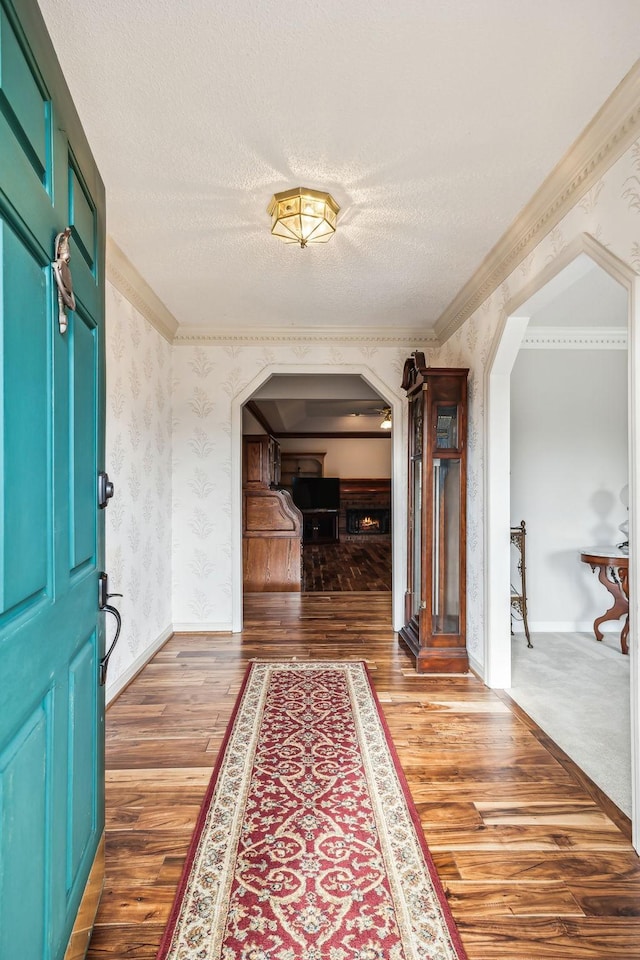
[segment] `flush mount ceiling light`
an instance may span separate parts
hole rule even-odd
[[[380,429],[391,430],[392,426],[391,408],[385,408],[384,413],[384,417],[380,424]]]
[[[302,248],[311,243],[328,241],[335,231],[339,206],[330,194],[306,188],[301,187],[274,194],[267,209],[272,219],[271,233],[287,243],[299,243]]]

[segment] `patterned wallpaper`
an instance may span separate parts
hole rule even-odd
[[[171,629],[171,346],[115,287],[107,282],[106,305],[107,373],[106,468],[115,486],[115,494],[106,510],[106,566],[112,591],[124,593],[123,598],[113,600],[122,613],[122,635],[109,663],[107,696],[128,673],[146,659],[145,653]],[[112,636],[111,617],[107,621],[108,638]]]
[[[407,347],[345,344],[301,343],[291,342],[282,343],[231,345],[178,345],[174,347],[173,446],[174,453],[173,502],[174,535],[173,556],[174,622],[183,629],[195,628],[200,623],[211,629],[229,629],[232,618],[232,474],[231,403],[260,372],[272,365],[290,365],[292,372],[299,372],[301,365],[323,365],[336,372],[343,366],[348,373],[354,364],[365,366],[387,385],[391,394],[401,396],[400,384],[404,362],[410,351]]]
[[[580,200],[563,219],[487,299],[438,352],[438,364],[470,367],[470,411],[468,459],[469,482],[468,503],[468,542],[467,645],[472,656],[482,665],[484,658],[483,641],[484,621],[483,597],[484,567],[483,552],[484,548],[483,527],[484,522],[483,487],[484,456],[483,439],[485,398],[483,376],[504,307],[544,268],[554,261],[575,238],[586,232],[640,274],[640,140],[633,145]]]

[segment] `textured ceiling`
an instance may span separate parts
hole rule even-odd
[[[501,235],[633,64],[638,54],[638,0],[396,0],[326,0],[293,5],[282,0],[108,0],[40,0],[40,5],[106,185],[109,233],[180,323],[218,330],[349,328],[352,332],[378,329],[428,331]],[[273,192],[300,185],[330,190],[342,208],[337,233],[329,243],[302,250],[271,238],[266,207]]]
[[[359,375],[342,374],[284,375],[278,374],[273,376],[255,392],[252,398],[252,407],[258,409],[263,421],[275,435],[309,433],[340,433],[347,434],[379,431],[384,414],[389,408],[385,400]],[[390,435],[383,431],[382,438]]]

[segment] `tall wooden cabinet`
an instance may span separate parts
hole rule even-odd
[[[408,586],[405,605],[405,624],[399,635],[415,656],[417,673],[459,673],[468,671],[468,657],[466,647],[466,490],[467,368],[427,368],[423,353],[416,352],[405,362],[402,385],[409,401],[408,524]]]
[[[281,481],[281,456],[279,443],[273,436],[266,434],[259,434],[255,435],[244,435],[243,440],[243,487],[248,488],[270,488],[279,485]]]
[[[280,446],[272,436],[264,435],[248,435],[243,438],[243,585],[246,592],[293,592],[301,590],[301,562],[302,514],[295,505],[288,491],[277,489],[280,479]]]

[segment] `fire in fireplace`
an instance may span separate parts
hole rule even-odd
[[[355,508],[351,509],[347,509],[346,522],[348,534],[355,534],[384,535],[389,534],[389,529],[390,513],[389,509],[360,509]]]

